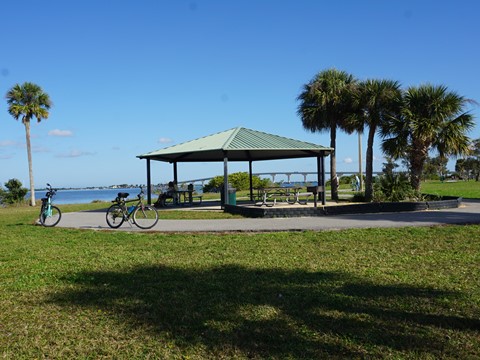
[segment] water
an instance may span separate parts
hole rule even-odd
[[[109,202],[115,199],[119,192],[124,192],[129,193],[129,199],[136,199],[140,191],[140,188],[129,188],[113,189],[107,188],[109,189],[82,189],[58,190],[53,200],[54,203],[59,204],[69,204],[90,203],[94,201],[102,201]],[[39,200],[44,196],[45,198],[46,190],[37,190],[35,193],[36,199]],[[151,200],[156,201],[159,193],[154,193]],[[201,186],[195,186],[196,193],[201,193]],[[31,193],[27,193],[26,198],[28,200]],[[144,198],[146,199],[148,195],[144,194]],[[146,192],[146,188],[144,188],[144,192]]]
[[[124,189],[82,189],[62,190],[58,190],[52,201],[56,204],[67,204],[90,203],[94,201],[104,201],[109,202],[115,199],[119,192],[125,192],[130,194],[128,198],[134,199],[140,191],[139,188],[126,188]],[[46,190],[35,191],[35,195],[38,200],[43,197],[45,197]],[[153,195],[151,199],[156,198],[157,195]],[[29,192],[25,198],[29,199]]]
[[[305,182],[301,181],[296,181],[292,182],[283,182],[279,185],[282,187],[291,187],[298,186],[302,187],[307,186],[317,186],[318,182],[316,181],[309,181]]]
[[[130,194],[129,199],[136,199],[137,194],[139,194],[139,188],[123,188],[121,189],[82,189],[58,190],[53,200],[54,203],[59,204],[69,204],[90,203],[94,201],[98,201],[109,202],[115,199],[119,192],[126,192]],[[283,186],[304,186],[305,182],[291,182],[289,183],[285,182],[280,185]],[[45,196],[46,190],[40,190],[35,192],[38,201]],[[202,193],[202,187],[199,185],[195,185],[195,189],[198,193]],[[152,200],[155,201],[159,194],[152,194]],[[316,185],[316,181],[307,182],[308,185]],[[29,198],[29,192],[26,196],[27,201]]]

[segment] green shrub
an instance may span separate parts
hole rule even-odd
[[[351,201],[354,202],[365,202],[365,196],[364,192],[355,192],[353,196]]]
[[[409,199],[415,199],[416,195],[410,183],[408,176],[404,173],[390,173],[382,175],[376,178],[374,184],[374,195],[373,200],[379,202],[386,201],[390,201],[394,202],[401,201]]]
[[[5,200],[5,196],[6,192],[1,188],[0,189],[0,205],[2,205],[6,202]]]
[[[348,176],[341,176],[339,179],[339,185],[351,185],[352,181],[355,181],[355,175],[352,175]]]
[[[29,189],[23,188],[22,184],[19,180],[14,178],[7,181],[4,185],[7,189],[7,192],[1,189],[0,196],[4,203],[12,204],[16,204],[21,203],[25,201],[25,197]]]

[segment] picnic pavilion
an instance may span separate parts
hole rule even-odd
[[[177,164],[185,162],[224,162],[224,184],[223,188],[225,203],[228,204],[228,162],[248,162],[249,166],[250,186],[250,198],[253,202],[252,162],[259,161],[302,158],[315,157],[317,165],[317,179],[319,200],[325,205],[325,158],[334,150],[323,146],[241,127],[238,127],[221,132],[137,156],[140,159],[146,159],[148,203],[151,203],[151,161],[161,161],[173,164],[173,181],[178,184]]]

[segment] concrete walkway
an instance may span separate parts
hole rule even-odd
[[[156,226],[149,230],[142,230],[134,225],[125,223],[118,229],[112,229],[106,224],[105,211],[88,211],[63,214],[58,227],[100,230],[125,231],[192,232],[252,232],[275,231],[298,231],[311,230],[315,231],[341,229],[360,228],[395,227],[416,226],[429,226],[447,224],[480,224],[480,200],[464,200],[460,208],[429,211],[390,213],[358,214],[331,216],[283,218],[266,219],[262,218],[229,219],[211,220],[160,220]]]

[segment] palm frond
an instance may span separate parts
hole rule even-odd
[[[343,129],[346,119],[350,116],[353,111],[353,98],[351,94],[352,89],[356,83],[356,79],[351,75],[345,72],[334,69],[327,69],[317,74],[308,84],[304,85],[303,90],[297,98],[300,102],[296,112],[300,117],[304,128],[313,132],[329,131],[332,125],[332,123]]]
[[[48,111],[52,105],[49,95],[43,91],[41,87],[32,83],[27,82],[21,85],[19,84],[14,85],[6,94],[7,104],[9,105],[8,110],[11,115],[17,120],[21,117],[23,122],[29,122],[34,116],[39,123],[42,119],[46,119],[49,115]]]

